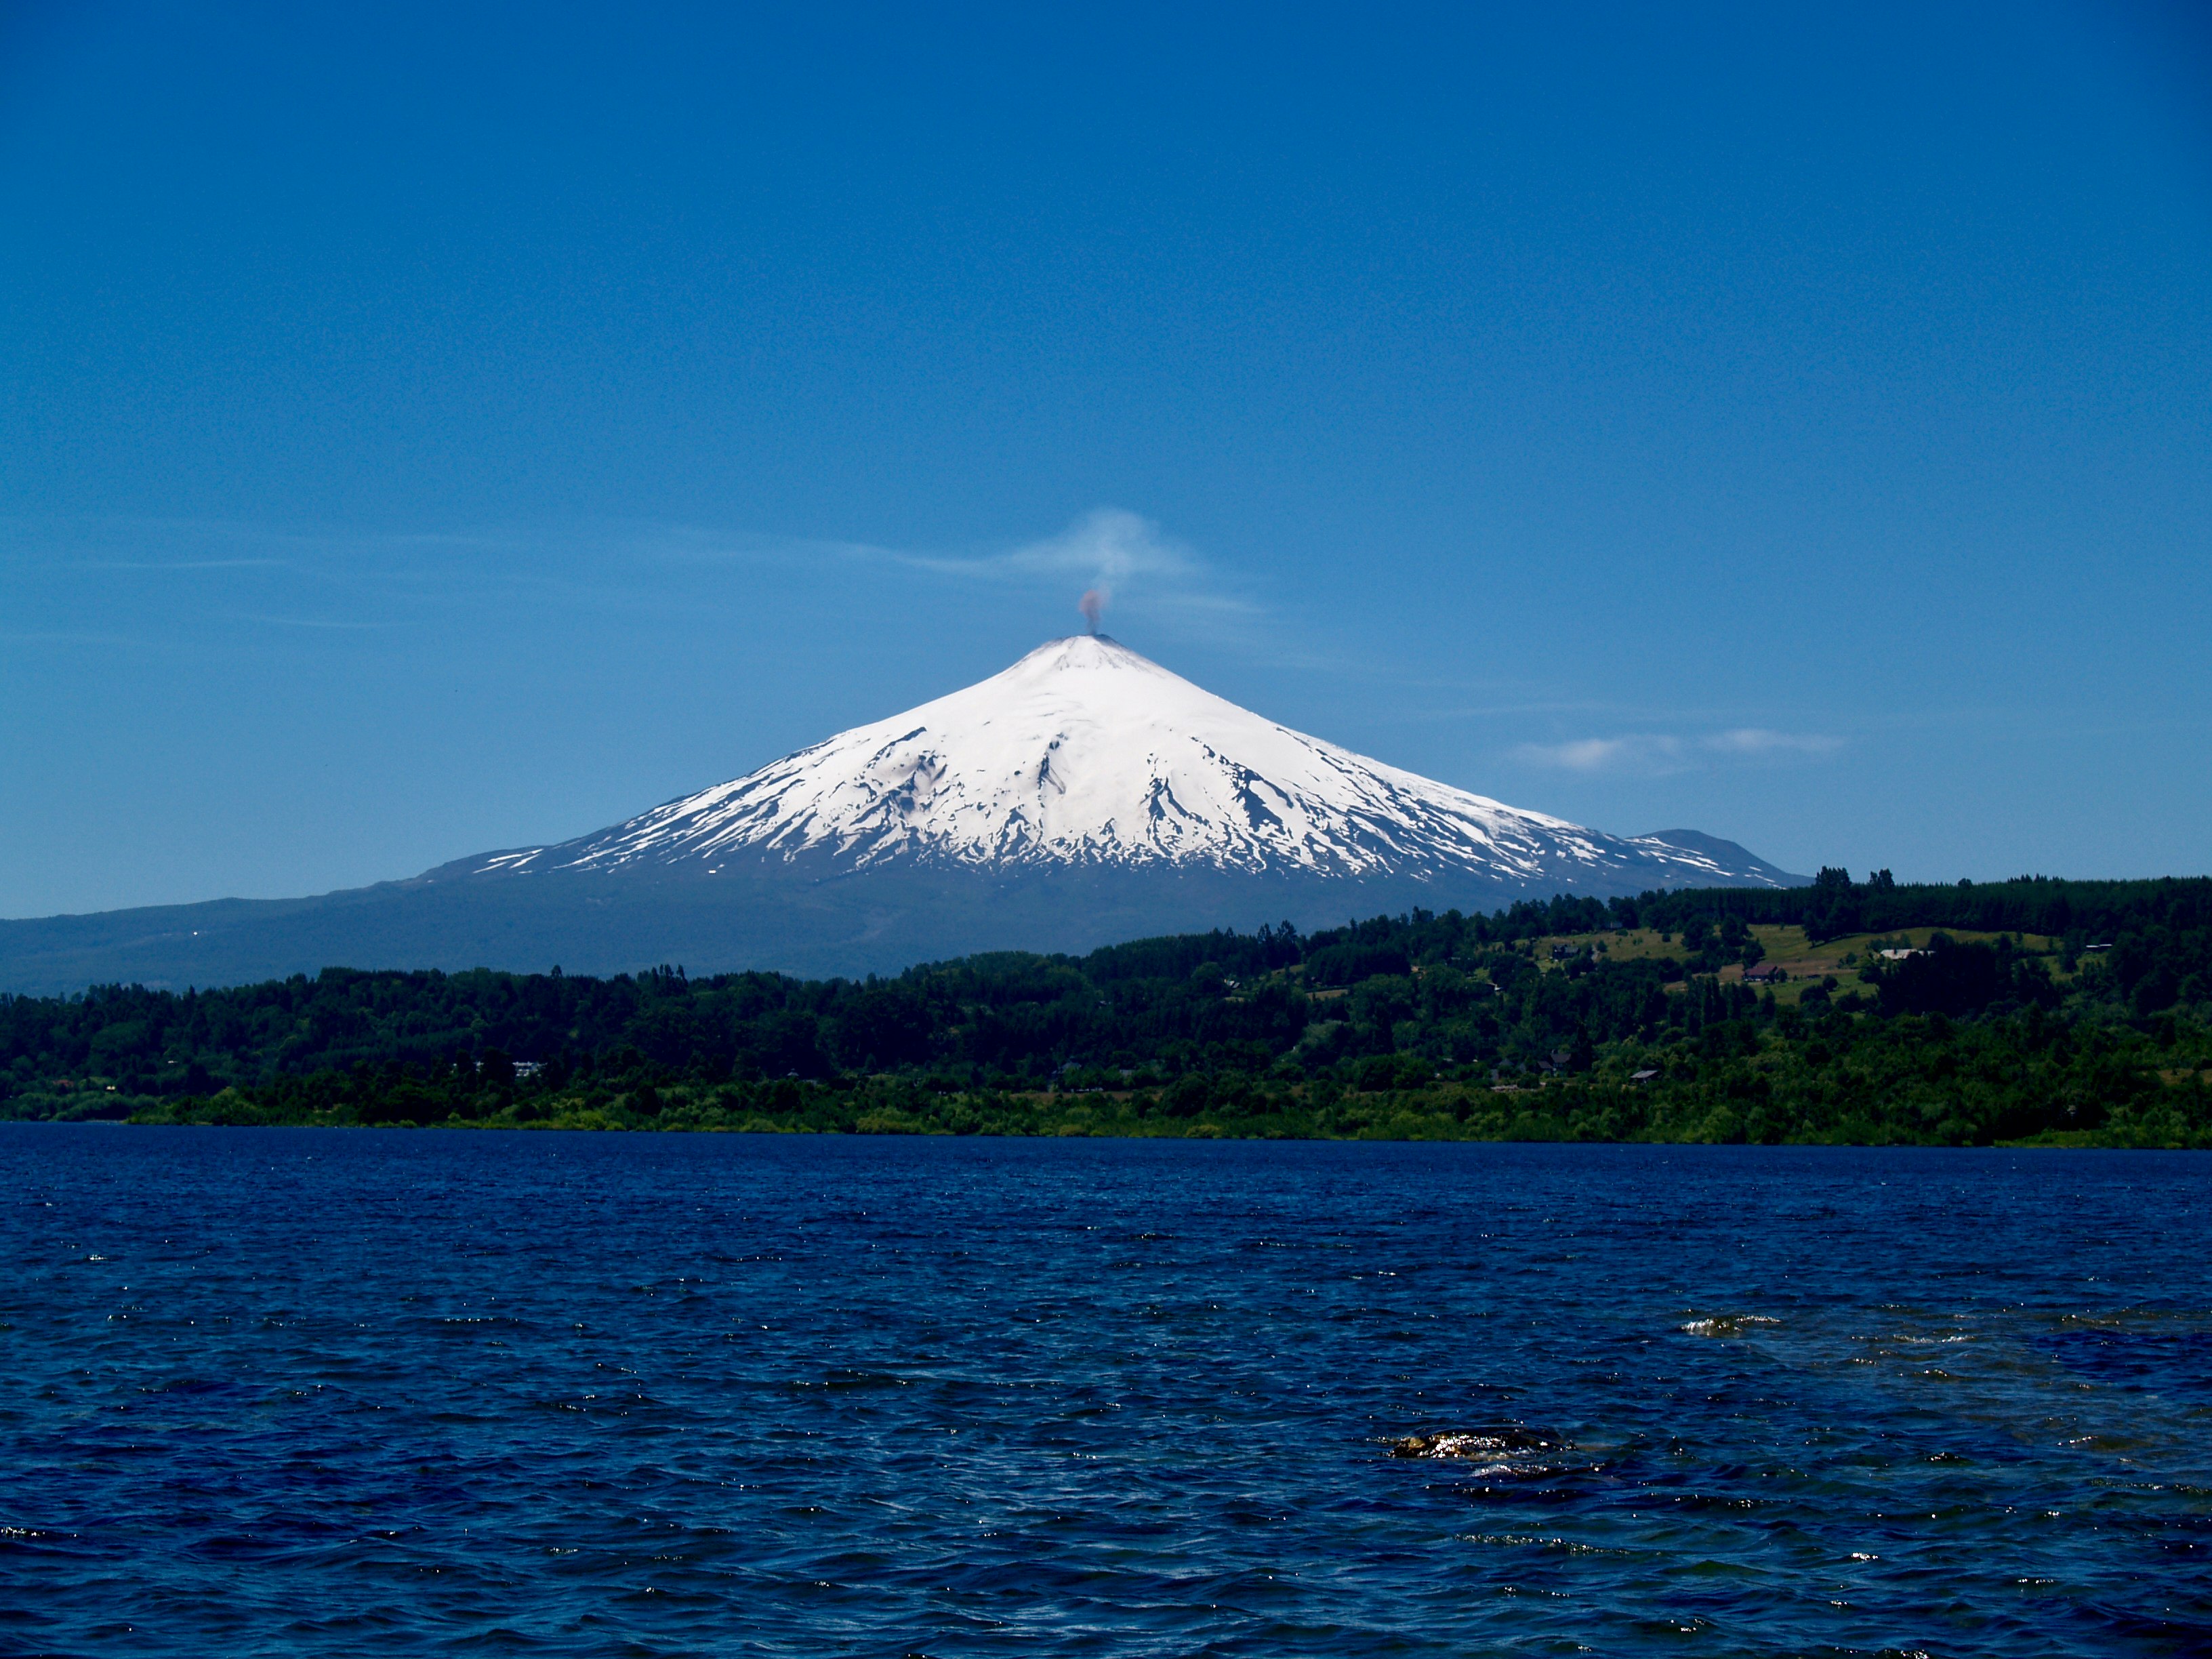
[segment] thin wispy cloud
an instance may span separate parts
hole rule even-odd
[[[185,573],[210,570],[283,568],[289,562],[273,558],[226,558],[164,561],[154,560],[115,560],[87,562],[82,568],[99,570],[161,573]]]
[[[382,629],[391,624],[380,622],[242,613],[236,616],[235,621],[289,628],[351,631]]]
[[[1786,732],[1765,728],[1741,727],[1705,734],[1640,733],[1578,738],[1553,744],[1522,744],[1512,751],[1514,757],[1527,764],[1589,774],[1633,772],[1660,774],[1684,771],[1729,760],[1827,756],[1844,747],[1844,738],[1828,734]]]
[[[137,636],[118,633],[59,630],[0,630],[0,643],[16,645],[53,645],[74,647],[86,646],[140,648],[145,642]]]
[[[1600,715],[1617,712],[1617,705],[1587,699],[1531,701],[1431,708],[1401,707],[1392,708],[1382,719],[1384,723],[1401,725],[1420,725],[1480,720],[1565,714]],[[1366,676],[1373,680],[1385,678],[1379,672]]]
[[[300,562],[428,551],[488,550],[517,545],[515,537],[450,532],[380,532],[262,525],[227,520],[116,516],[60,516],[44,518],[0,515],[0,552],[14,557],[49,559],[70,568],[155,572],[289,567]]]
[[[1244,640],[1262,612],[1236,580],[1141,514],[1102,505],[1053,533],[997,547],[893,546],[640,520],[395,532],[155,519],[0,519],[0,564],[55,581],[107,581],[98,603],[118,612],[144,613],[155,629],[247,624],[291,631],[432,628],[495,605],[503,618],[556,610],[649,615],[701,602],[701,589],[671,583],[672,567],[738,563],[837,578],[824,565],[871,566],[956,586],[990,585],[1067,616],[1105,611],[1174,630],[1201,632],[1213,646]],[[57,612],[81,602],[56,593]]]
[[[1105,603],[1128,598],[1172,611],[1226,619],[1259,615],[1262,608],[1233,590],[1235,585],[1189,546],[1166,534],[1158,523],[1127,509],[1100,506],[1056,533],[997,550],[958,550],[895,546],[854,541],[720,532],[697,526],[634,526],[621,544],[641,555],[701,562],[740,561],[809,564],[828,558],[890,566],[963,582],[1019,587],[1063,579],[1069,586],[1071,604],[1080,591],[1095,591]]]

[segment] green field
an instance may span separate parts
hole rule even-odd
[[[1994,944],[1999,938],[2009,939],[2021,954],[2049,959],[2055,976],[2065,977],[2057,966],[2063,942],[2050,936],[1929,927],[1903,927],[1884,933],[1862,933],[1814,942],[1801,925],[1751,924],[1747,930],[1764,949],[1762,965],[1778,965],[1790,976],[1772,989],[1778,1001],[1795,1005],[1809,986],[1832,975],[1844,992],[1864,983],[1861,974],[1881,948],[1924,949],[1939,932],[1955,942]],[[1589,950],[1607,962],[1662,961],[1680,955],[1677,937],[1646,928],[1592,933],[1548,935],[1537,941],[1536,964],[1546,971],[1562,972],[1567,964],[1550,959],[1554,945]],[[1741,965],[1723,966],[1717,975],[1723,982],[1741,983],[1746,970]],[[1679,977],[1669,982],[1679,988],[1687,981]]]

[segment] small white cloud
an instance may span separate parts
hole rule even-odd
[[[1060,535],[1025,545],[1003,556],[1005,563],[1012,568],[1090,576],[1103,585],[1115,585],[1140,575],[1186,576],[1194,573],[1196,562],[1184,547],[1163,537],[1157,524],[1121,508],[1102,507],[1092,510]]]
[[[1516,757],[1528,763],[1585,772],[1635,769],[1673,769],[1678,765],[1682,746],[1678,738],[1658,734],[1640,734],[1613,738],[1589,738],[1553,744],[1521,744],[1515,751]]]
[[[1706,762],[1704,757],[1748,758],[1826,755],[1843,747],[1843,738],[1827,735],[1790,733],[1760,728],[1738,728],[1686,738],[1674,734],[1649,733],[1576,739],[1552,744],[1524,744],[1514,750],[1515,757],[1527,763],[1587,773],[1635,771],[1664,773],[1683,770]]]
[[[904,563],[941,573],[988,578],[1061,574],[1099,584],[1115,585],[1142,574],[1185,578],[1198,573],[1198,562],[1183,546],[1163,537],[1157,524],[1121,508],[1101,507],[1091,511],[1062,532],[996,555],[963,556],[894,551],[889,555]]]
[[[989,581],[1027,581],[1040,577],[1065,577],[1093,590],[1104,600],[1133,588],[1155,590],[1182,611],[1229,615],[1252,615],[1258,607],[1214,587],[1206,564],[1184,545],[1164,535],[1157,524],[1126,509],[1103,507],[1091,510],[1060,533],[994,555],[951,556],[884,549],[865,549],[866,553],[933,573]]]

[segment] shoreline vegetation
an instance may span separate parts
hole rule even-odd
[[[1566,896],[1478,916],[1412,912],[1303,935],[1288,927],[1145,939],[1074,957],[1000,953],[918,967],[891,979],[809,981],[757,972],[692,978],[674,966],[622,976],[343,970],[204,993],[106,986],[66,998],[0,997],[0,1117],[137,1123],[894,1133],[2212,1148],[2212,878],[1909,885],[1830,870],[1806,889],[1676,890],[1607,902]]]

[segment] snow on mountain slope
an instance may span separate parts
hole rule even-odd
[[[1613,837],[1433,781],[1293,731],[1218,697],[1105,636],[1078,635],[1047,643],[1000,674],[888,720],[851,729],[744,776],[664,805],[616,827],[562,844],[492,855],[474,863],[477,875],[687,865],[710,873],[732,859],[779,860],[819,854],[853,870],[902,862],[984,869],[1192,868],[1370,878],[1443,872],[1481,874],[1509,885],[1638,874],[1657,884],[1771,879],[1706,850],[1647,837]]]

